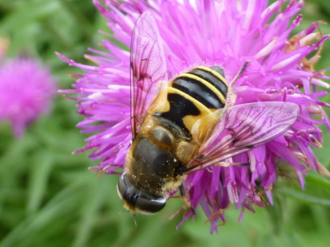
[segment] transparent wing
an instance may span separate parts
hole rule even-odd
[[[285,132],[296,120],[299,113],[299,106],[293,103],[283,102],[258,102],[234,106],[228,110],[228,112],[222,118],[209,139],[201,146],[199,155],[196,160],[192,161],[188,169],[187,174],[204,168],[231,157],[242,153],[264,144],[276,138]]]
[[[158,93],[160,89],[160,85],[157,86],[157,82],[163,80],[167,80],[167,72],[166,61],[161,39],[157,25],[152,15],[148,12],[144,12],[137,21],[132,33],[131,46],[130,68],[131,70],[131,80],[130,84],[131,88],[131,118],[132,136],[134,137],[144,115],[152,101]]]

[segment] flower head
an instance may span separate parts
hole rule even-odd
[[[284,160],[296,174],[302,188],[304,184],[303,175],[311,168],[324,175],[330,173],[318,162],[310,147],[320,147],[322,142],[321,131],[315,124],[325,124],[330,130],[330,125],[322,107],[330,107],[319,99],[327,92],[316,92],[316,86],[330,87],[321,79],[329,79],[323,72],[314,70],[313,66],[320,56],[320,48],[329,35],[323,36],[317,31],[320,23],[317,22],[293,37],[292,32],[300,23],[302,16],[297,15],[303,6],[302,1],[291,0],[288,4],[280,0],[267,7],[267,1],[250,0],[232,1],[227,0],[219,1],[202,0],[198,1],[132,1],[118,3],[117,1],[94,1],[96,6],[107,20],[109,28],[114,32],[110,36],[119,41],[126,47],[130,47],[132,30],[137,19],[145,10],[151,12],[156,20],[163,43],[168,71],[173,77],[198,65],[220,65],[224,70],[229,82],[245,62],[249,61],[248,68],[233,86],[237,94],[236,105],[266,101],[286,101],[299,105],[300,113],[295,123],[281,136],[257,148],[232,158],[230,162],[249,162],[249,167],[223,167],[215,166],[188,175],[184,185],[194,209],[201,206],[211,222],[211,232],[216,231],[219,220],[225,221],[224,212],[231,204],[236,204],[236,208],[247,209],[253,211],[252,205],[265,206],[260,189],[272,205],[272,186],[277,177],[276,169],[279,160]],[[106,40],[102,42],[106,51],[89,50],[95,54],[85,56],[98,65],[92,66],[79,64],[60,55],[59,56],[71,65],[83,69],[85,74],[79,75],[73,90],[63,90],[65,94],[77,93],[78,111],[86,118],[77,125],[86,133],[97,132],[88,138],[86,147],[76,153],[94,149],[90,156],[91,159],[102,159],[101,163],[93,169],[111,174],[118,168],[123,168],[127,152],[132,138],[130,124],[130,52]],[[192,216],[191,211],[186,211],[183,221]]]
[[[19,59],[5,61],[0,67],[0,121],[5,120],[9,121],[12,126],[15,137],[21,137],[24,133],[26,126],[37,119],[39,115],[48,111],[50,106],[51,101],[55,94],[56,88],[54,81],[51,77],[48,69],[39,65],[36,61],[25,58],[17,58]]]

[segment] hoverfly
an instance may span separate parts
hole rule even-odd
[[[150,12],[144,12],[137,21],[133,31],[131,43],[131,116],[132,142],[126,158],[124,171],[119,180],[117,188],[118,193],[122,200],[125,208],[135,214],[139,212],[146,214],[155,213],[163,209],[172,192],[179,190],[183,199],[185,206],[192,209],[188,199],[185,195],[184,184],[185,179],[188,174],[213,165],[227,166],[231,165],[227,159],[269,142],[285,132],[295,121],[299,112],[299,108],[296,104],[284,102],[262,102],[233,106],[235,99],[235,94],[232,87],[233,83],[245,69],[245,65],[229,85],[225,79],[224,70],[218,66],[209,67],[199,66],[175,77],[168,82],[166,60],[159,31],[154,19]]]

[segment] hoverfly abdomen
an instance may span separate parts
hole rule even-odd
[[[193,69],[187,73],[182,74],[178,76],[171,82],[170,86],[179,90],[190,96],[194,99],[192,103],[196,100],[206,107],[210,109],[218,109],[224,107],[228,89],[227,83],[223,75],[223,70],[220,66],[215,66],[211,68],[201,66]]]
[[[203,83],[201,81],[206,81],[194,75],[187,74],[183,74],[183,75],[173,81],[172,87],[177,89],[189,95],[201,103],[208,108],[223,108],[224,104],[220,98],[216,95],[216,93],[209,88]]]
[[[156,112],[155,116],[165,119],[172,123],[183,131],[186,138],[191,139],[197,143],[201,143],[208,133],[214,123],[218,120],[216,116],[211,115],[217,110],[225,107],[228,88],[228,85],[224,77],[223,69],[217,66],[210,68],[202,66],[193,69],[174,78],[169,84],[167,88],[167,104],[169,107],[163,112]],[[194,135],[197,128],[198,125],[198,133]]]
[[[225,79],[224,69],[218,66],[214,66],[210,68],[206,67],[198,67],[191,70],[188,74],[192,74],[198,76],[206,81],[212,85],[226,98],[228,90],[228,84]]]
[[[163,119],[167,120],[168,125],[171,125],[171,129],[175,129],[175,128],[179,127],[181,131],[183,131],[186,137],[190,139],[191,138],[190,129],[185,124],[183,120],[184,116],[196,116],[200,115],[201,111],[194,103],[191,99],[187,98],[187,95],[182,93],[178,90],[174,91],[173,88],[168,88],[167,100],[170,106],[168,111],[160,113],[161,112],[156,112],[154,115]]]

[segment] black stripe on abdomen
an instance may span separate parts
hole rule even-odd
[[[224,105],[218,97],[212,90],[202,83],[198,81],[188,77],[185,77],[184,75],[179,78],[175,79],[172,84],[172,87],[177,89],[187,94],[195,99],[201,103],[208,108],[214,108],[218,109],[224,107]]]
[[[222,79],[216,76],[210,72],[201,68],[196,68],[188,72],[188,74],[192,74],[197,76],[205,80],[215,87],[216,87],[219,92],[226,98],[228,90],[228,88],[225,82],[222,81]],[[214,66],[214,67],[209,68],[217,72],[223,76],[224,78],[224,73],[222,68],[218,66]]]

